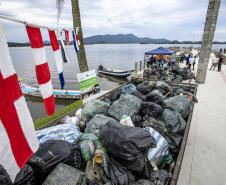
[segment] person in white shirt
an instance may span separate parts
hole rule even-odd
[[[213,56],[211,68],[208,70],[212,70],[213,67],[213,72],[218,64],[219,60],[219,58],[215,56],[214,58]]]

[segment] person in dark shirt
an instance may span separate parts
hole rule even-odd
[[[220,49],[220,52],[218,54],[219,61],[218,62],[218,72],[222,71],[221,70],[222,65],[224,60],[224,57],[222,49]]]

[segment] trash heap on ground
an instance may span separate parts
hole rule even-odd
[[[37,131],[37,135],[40,142],[40,147],[17,176],[14,185],[62,185],[64,184],[71,185],[167,185],[170,183],[175,164],[183,137],[187,119],[193,105],[197,101],[189,88],[177,87],[173,87],[162,81],[153,82],[151,81],[145,81],[141,83],[128,84],[115,91],[107,98],[101,100],[97,99],[89,102],[81,109],[76,112],[75,117],[68,116],[63,119],[62,124]],[[7,185],[11,184],[3,170],[0,170],[0,184]]]
[[[151,66],[143,71],[143,75],[141,79],[138,75],[134,75],[131,79],[136,81],[139,79],[140,81],[145,80],[159,80],[176,82],[177,83],[182,82],[187,80],[191,80],[190,81],[196,78],[195,73],[190,71],[190,70],[185,67],[183,68],[175,64],[173,66],[173,64],[169,67],[170,66],[159,67],[158,65],[154,64],[151,65]]]

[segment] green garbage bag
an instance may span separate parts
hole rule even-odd
[[[85,133],[81,135],[79,139],[79,142],[78,142],[81,149],[82,156],[85,161],[89,161],[94,157],[96,149],[98,149],[102,148],[102,145],[100,141],[96,135],[92,133]]]

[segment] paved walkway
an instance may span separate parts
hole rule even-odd
[[[188,139],[181,170],[178,181],[178,185],[226,185],[226,66],[222,66],[223,69],[221,73],[214,71],[208,71],[207,76],[206,83],[203,85],[199,85],[197,97],[198,97],[199,103],[195,107],[192,121]]]

